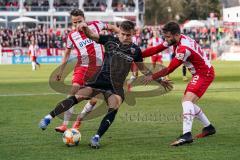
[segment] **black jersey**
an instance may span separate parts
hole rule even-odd
[[[143,62],[142,54],[141,53],[141,49],[136,45],[132,43],[128,45],[124,45],[120,42],[118,38],[108,35],[100,35],[99,42],[97,43],[103,44],[105,49],[104,60],[104,62],[101,71],[99,75],[100,76],[109,81],[112,81],[112,83],[118,83],[123,84],[130,70],[132,62]]]
[[[130,45],[125,45],[120,42],[119,39],[110,35],[100,35],[100,37],[98,43],[103,44],[105,49],[103,66],[94,79],[96,79],[88,84],[93,87],[99,89],[106,90],[110,90],[114,92],[112,93],[119,93],[119,89],[122,92],[123,85],[132,65],[132,62],[143,62],[143,60],[141,50],[138,46],[133,43],[129,44]]]

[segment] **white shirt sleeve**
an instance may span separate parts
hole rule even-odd
[[[68,49],[72,49],[73,47],[73,43],[71,39],[70,38],[70,33],[67,38],[67,41],[66,46]]]

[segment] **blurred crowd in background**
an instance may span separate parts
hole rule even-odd
[[[0,28],[0,43],[3,48],[10,47],[28,47],[32,37],[36,40],[39,47],[44,49],[47,48],[56,48],[63,49],[66,45],[67,34],[71,31],[71,28],[65,29],[58,27],[55,29],[50,29],[39,24],[36,28],[28,28],[24,26],[13,30],[4,28]],[[217,28],[213,27],[211,28],[204,27],[200,28],[182,29],[182,32],[187,35],[194,39],[204,48],[210,48],[215,49],[219,55],[225,49],[222,47],[228,44],[235,45],[239,45],[240,39],[240,31],[221,27]],[[146,48],[148,44],[148,40],[152,38],[154,30],[158,31],[160,39],[162,38],[161,33],[161,26],[144,26],[146,27],[136,29],[136,35],[138,38],[138,44],[142,49]],[[227,42],[223,40],[227,38]],[[237,41],[233,41],[237,39]]]
[[[47,0],[25,0],[24,4],[24,8],[28,11],[48,11],[49,7],[49,1]],[[85,0],[83,6],[84,10],[87,11],[105,11],[107,7],[106,0]],[[133,11],[135,6],[134,1],[135,0],[120,0],[116,1],[113,1],[113,2],[112,6],[114,11],[120,11],[118,12],[127,11]],[[78,1],[76,0],[67,0],[69,1],[63,0],[54,0],[54,6],[56,10],[60,11],[64,11],[73,9],[76,6],[78,6]],[[0,0],[0,11],[16,11],[19,9],[19,5],[18,0]]]

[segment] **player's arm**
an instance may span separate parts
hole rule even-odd
[[[61,64],[59,68],[59,72],[57,73],[56,78],[57,81],[61,80],[62,75],[68,61],[70,57],[71,49],[70,48],[66,48],[65,50]]]
[[[165,68],[160,71],[153,74],[152,76],[153,80],[157,79],[161,77],[163,77],[171,73],[182,64],[182,61],[177,59],[178,58],[173,58],[173,59],[170,63],[168,67]]]
[[[155,79],[158,83],[162,85],[166,91],[168,91],[172,90],[173,86],[172,85],[172,81],[160,79]],[[143,74],[147,77],[148,76],[152,76],[152,72],[142,63],[136,63],[137,66],[141,72]]]
[[[168,48],[168,44],[165,42],[162,43],[156,46],[147,48],[147,49],[142,52],[142,56],[143,58],[153,56],[151,55],[158,54],[160,52],[161,52],[166,49]]]
[[[107,24],[106,30],[107,29],[109,31],[117,33],[121,32],[120,31],[120,29],[115,25]]]
[[[135,63],[142,74],[146,76],[151,75],[152,75],[151,69],[150,71],[146,66],[145,66],[143,62],[135,62]]]
[[[83,23],[85,22],[81,23],[78,25],[78,29],[83,31],[88,38],[94,40],[96,42],[98,42],[100,37],[99,36],[99,35],[91,31],[87,24],[88,23]]]
[[[155,80],[161,77],[163,77],[171,73],[182,64],[182,61],[176,58],[172,58],[174,59],[170,62],[169,66],[161,70],[160,71],[153,74],[145,77],[143,81],[143,82],[145,85],[152,81],[153,80]]]

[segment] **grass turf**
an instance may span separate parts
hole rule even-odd
[[[57,102],[66,96],[62,94],[57,94],[49,87],[48,82],[49,75],[56,67],[56,65],[42,65],[40,70],[32,72],[30,65],[0,65],[0,72],[0,160],[21,159],[27,160],[38,159],[56,159],[73,160],[77,159],[92,160],[136,160],[155,159],[159,160],[163,159],[172,160],[201,160],[203,159],[214,160],[218,159],[231,160],[239,159],[240,153],[240,131],[239,127],[240,117],[239,101],[240,87],[240,62],[214,62],[216,73],[216,79],[202,99],[198,103],[202,108],[211,121],[217,128],[217,134],[208,138],[196,140],[193,144],[175,148],[168,145],[182,132],[181,113],[181,98],[186,85],[182,80],[181,73],[181,68],[174,72],[171,76],[175,84],[173,91],[165,95],[145,98],[137,98],[136,106],[129,106],[125,103],[122,105],[115,121],[103,138],[101,142],[102,146],[99,150],[92,150],[87,145],[91,136],[96,132],[102,117],[100,117],[84,122],[81,129],[82,139],[78,147],[66,147],[62,141],[62,135],[54,131],[54,127],[62,121],[58,118],[54,120],[46,131],[41,131],[38,127],[39,120],[53,108]],[[202,126],[196,119],[194,122],[193,134],[200,132]],[[144,90],[144,86],[139,88]]]

